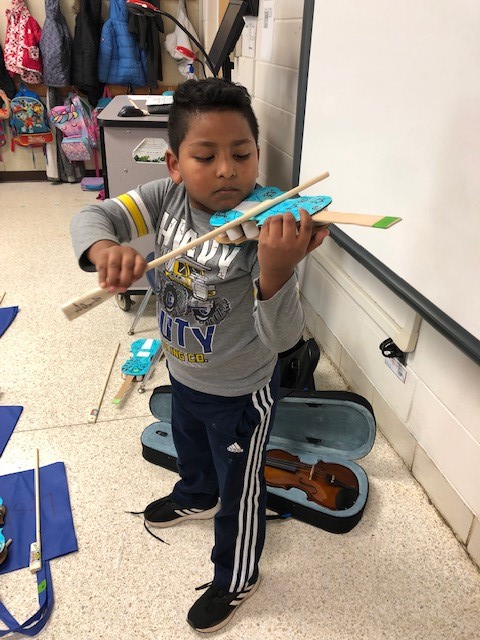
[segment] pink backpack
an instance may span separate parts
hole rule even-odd
[[[0,88],[0,148],[6,144],[6,138],[3,126],[2,120],[8,120],[10,113],[10,101],[8,97],[4,91]],[[0,151],[0,162],[1,160],[1,153]]]
[[[63,132],[64,137],[61,144],[63,150],[67,158],[72,161],[88,160],[92,158],[98,146],[98,126],[96,123],[96,118],[92,117],[92,112],[90,106],[75,93],[70,93],[64,104],[51,109],[49,116],[50,121]]]

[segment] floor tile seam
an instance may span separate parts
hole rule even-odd
[[[86,421],[62,424],[53,425],[45,427],[23,428],[16,429],[12,436],[22,433],[30,433],[38,431],[42,431],[65,428],[81,426],[86,427],[94,427],[95,425],[104,424],[125,420],[145,418],[151,418],[153,422],[155,417],[150,414],[145,415],[125,416],[117,418],[98,420],[94,423],[90,423]]]

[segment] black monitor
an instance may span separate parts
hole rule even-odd
[[[249,6],[247,2],[243,0],[230,0],[209,53],[209,57],[216,74],[222,69],[224,78],[231,79],[231,71],[232,65],[229,59],[230,54],[234,49],[243,29],[244,25],[243,17],[246,13]]]

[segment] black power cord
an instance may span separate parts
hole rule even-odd
[[[391,338],[388,338],[379,345],[379,349],[386,358],[394,358],[399,360],[402,364],[406,364],[406,353],[401,350],[394,342]]]
[[[142,0],[126,0],[127,10],[135,15],[146,16],[152,16],[157,13],[167,17],[173,21],[194,43],[198,48],[204,57],[207,65],[214,77],[217,77],[213,64],[202,45],[193,36],[174,16],[167,12],[158,8],[149,2]],[[202,64],[205,76],[205,68],[200,60],[197,61]]]

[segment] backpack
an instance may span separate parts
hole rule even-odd
[[[10,100],[5,92],[0,88],[0,120],[9,119],[10,111]]]
[[[90,106],[75,93],[70,93],[64,105],[57,106],[51,109],[49,116],[50,120],[64,135],[61,145],[63,152],[70,161],[90,160],[95,153],[98,143],[98,127],[92,114]]]
[[[11,150],[15,151],[15,144],[24,147],[41,147],[46,144],[53,142],[54,138],[47,119],[45,106],[35,92],[27,89],[22,84],[19,90],[11,101],[10,106],[10,112]]]
[[[315,390],[314,373],[320,357],[320,349],[314,338],[309,338],[307,341],[302,338],[296,345],[287,351],[283,352],[278,355],[280,364],[280,387],[283,389],[308,390]]]
[[[5,92],[0,88],[0,148],[6,144],[6,138],[2,120],[3,121],[9,119],[10,109],[10,100]],[[0,162],[2,157],[0,152]]]

